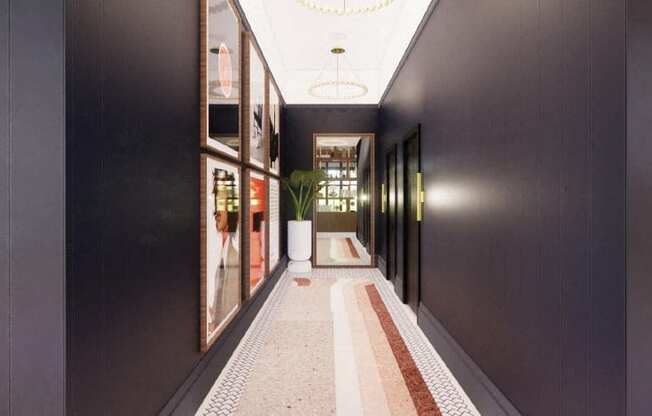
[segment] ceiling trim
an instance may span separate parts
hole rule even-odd
[[[321,108],[328,109],[335,109],[339,108],[343,109],[350,108],[355,108],[359,109],[364,108],[378,108],[381,106],[378,104],[331,104],[317,103],[319,104],[311,103],[304,104],[286,104],[285,107],[288,108],[312,108],[317,109]]]

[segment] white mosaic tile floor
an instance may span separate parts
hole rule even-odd
[[[413,318],[396,296],[391,285],[377,269],[314,269],[310,278],[322,278],[329,277],[359,279],[367,279],[375,283],[388,310],[416,363],[424,379],[444,416],[479,416],[479,413],[438,354],[415,323]],[[294,276],[286,272],[281,278],[235,351],[198,410],[195,416],[225,416],[234,414],[260,351],[289,284]],[[308,277],[304,273],[300,277]]]

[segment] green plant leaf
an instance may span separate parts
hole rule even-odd
[[[292,172],[288,178],[283,178],[282,183],[289,192],[292,198],[297,221],[302,221],[306,216],[316,197],[316,195],[323,186],[323,182],[327,179],[326,173],[318,168],[314,170],[296,170]]]

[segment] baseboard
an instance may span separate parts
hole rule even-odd
[[[205,355],[163,409],[159,412],[159,416],[183,416],[194,415],[213,385],[217,377],[225,366],[239,343],[261,308],[287,266],[287,257],[283,256],[271,276],[264,281],[263,285],[257,292],[253,300],[245,305],[237,317],[231,322],[222,335]]]
[[[424,305],[420,304],[417,317],[418,324],[426,336],[437,351],[462,387],[483,416],[523,416],[518,411],[471,358],[452,337],[428,309]]]
[[[387,278],[386,265],[386,263],[384,259],[381,255],[376,255],[376,265],[385,278]]]

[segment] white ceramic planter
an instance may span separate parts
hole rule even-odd
[[[290,261],[288,268],[290,272],[301,273],[310,272],[312,268],[310,260],[312,249],[312,226],[311,221],[288,221],[288,254]]]

